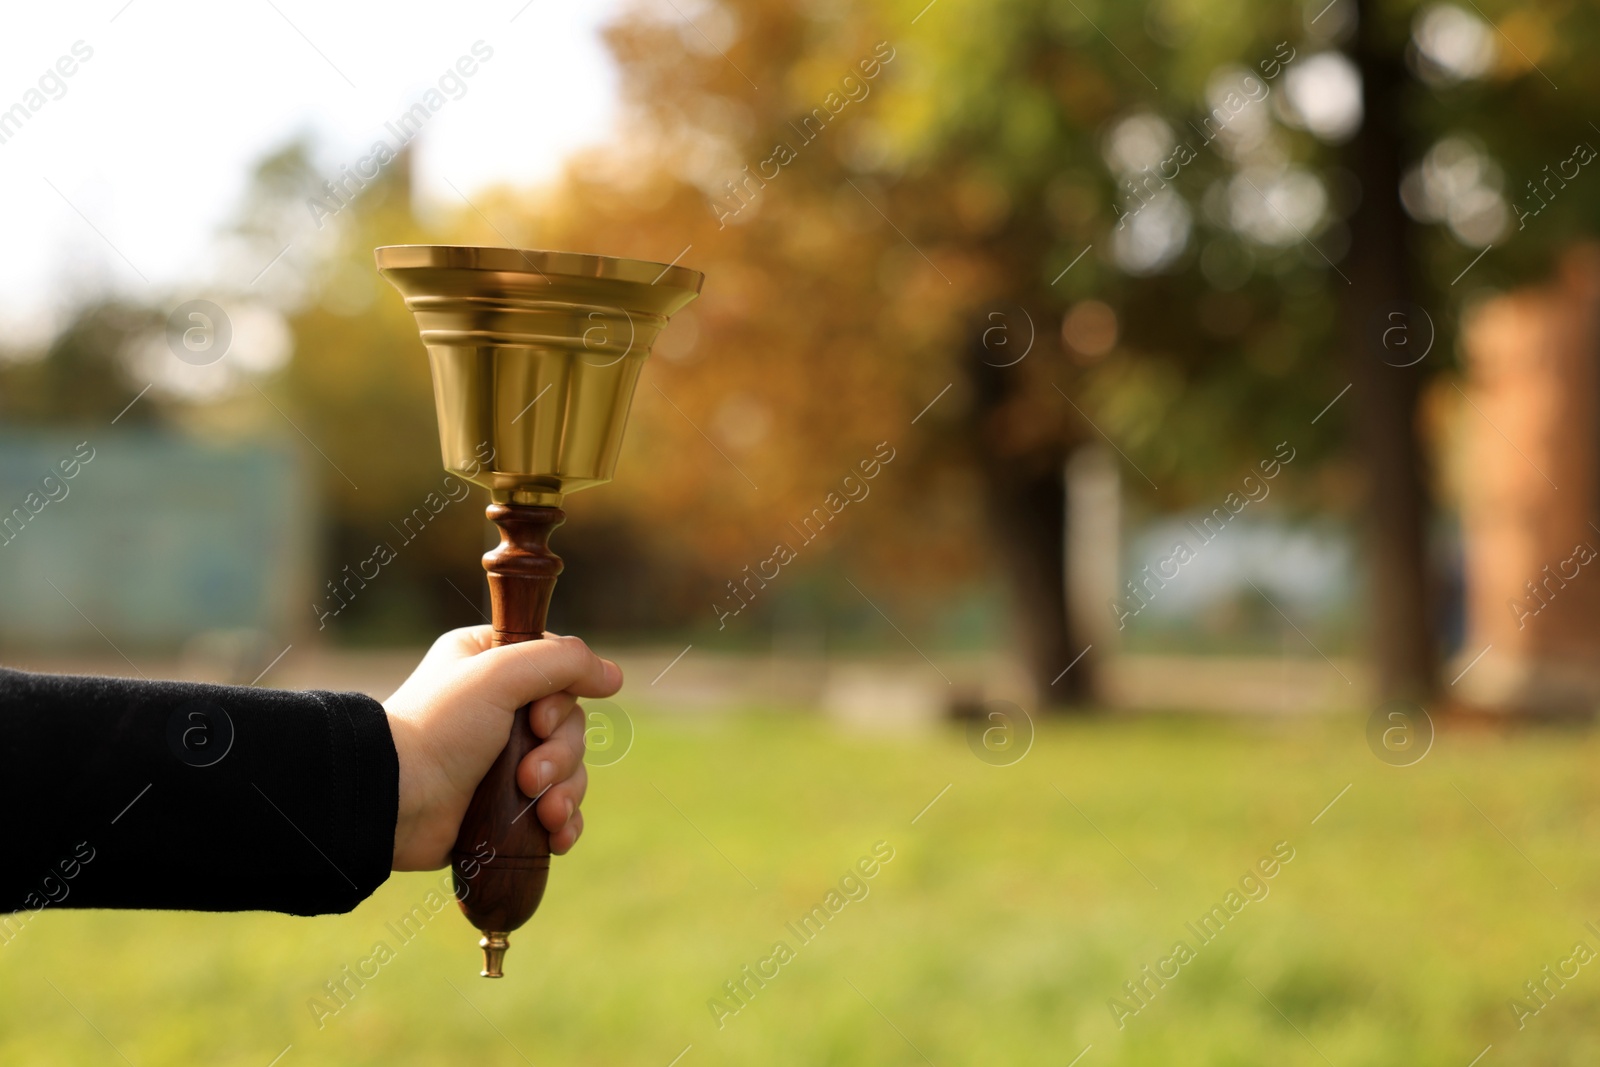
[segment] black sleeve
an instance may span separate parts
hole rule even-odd
[[[398,802],[398,762],[384,711],[376,700],[354,693],[296,692],[185,683],[32,674],[0,669],[0,814],[6,828],[0,852],[0,911],[61,907],[161,908],[211,911],[268,910],[304,915],[349,911],[385,881],[391,867]]]

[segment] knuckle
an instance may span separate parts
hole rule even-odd
[[[574,636],[565,636],[558,639],[562,648],[577,661],[581,663],[594,658],[594,654],[585,641],[581,638]]]

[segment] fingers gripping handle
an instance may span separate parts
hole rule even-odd
[[[538,743],[526,705],[516,713],[508,743],[477,788],[462,823],[453,852],[454,881],[459,906],[470,922],[483,933],[484,977],[501,977],[508,935],[532,917],[542,898],[548,878],[550,838],[516,781],[517,766]],[[549,534],[566,519],[560,508],[493,503],[486,514],[499,528],[502,542],[482,558],[489,582],[496,646],[540,639],[544,632],[551,593],[564,564],[548,547]]]

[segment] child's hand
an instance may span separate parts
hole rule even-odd
[[[399,803],[393,866],[398,871],[436,869],[450,863],[450,853],[473,792],[507,742],[516,710],[531,701],[532,730],[543,740],[518,767],[518,785],[530,798],[539,796],[534,812],[550,833],[553,853],[566,853],[581,834],[583,822],[579,807],[586,791],[587,773],[583,765],[584,721],[576,697],[604,698],[617,693],[623,678],[616,664],[598,657],[579,638],[548,635],[541,640],[493,648],[491,626],[457,629],[440,637],[405,683],[384,703],[399,760]]]

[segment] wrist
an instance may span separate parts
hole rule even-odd
[[[392,870],[415,869],[412,860],[412,844],[416,839],[424,811],[423,790],[419,781],[418,741],[414,725],[407,719],[392,712],[386,706],[385,710],[398,764],[398,793]]]

